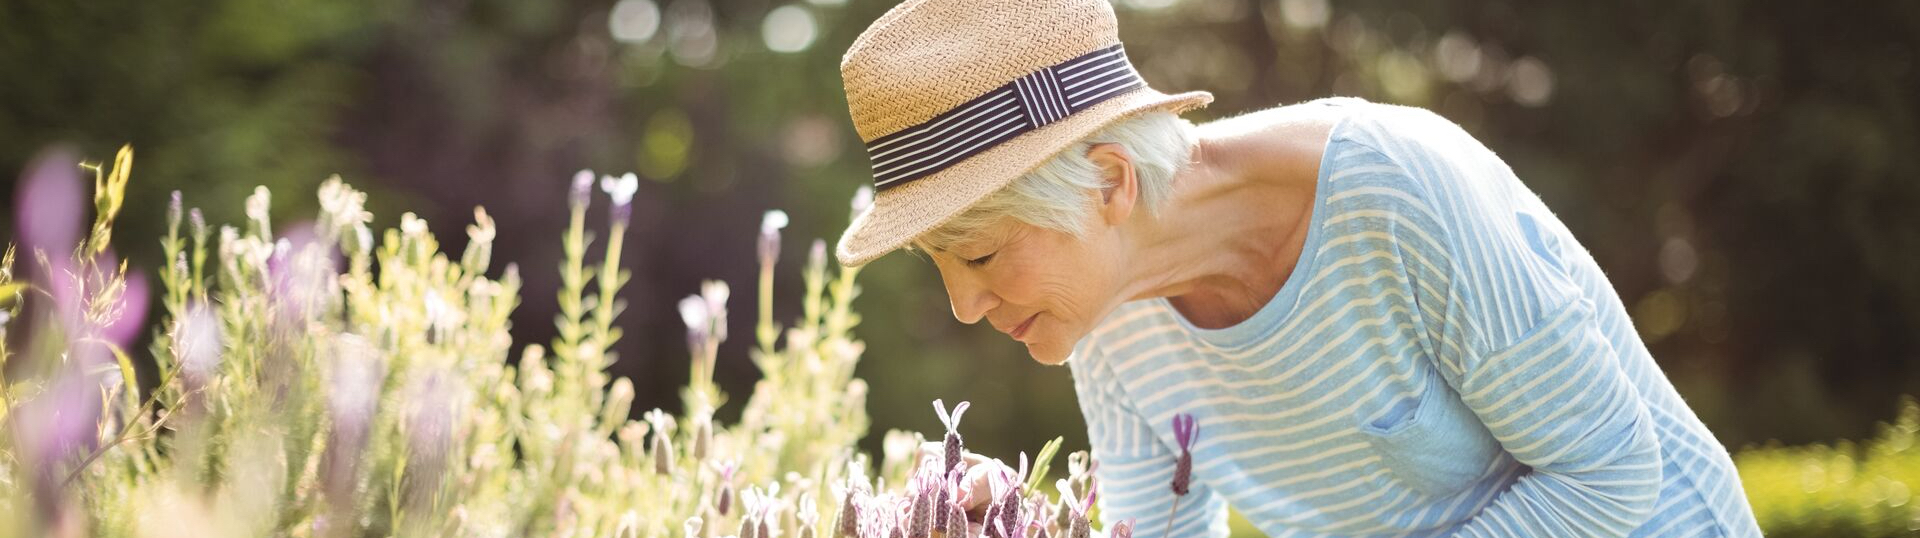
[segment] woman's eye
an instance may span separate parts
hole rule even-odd
[[[965,262],[968,266],[975,267],[980,267],[987,263],[995,254],[989,254],[975,259],[965,260]]]

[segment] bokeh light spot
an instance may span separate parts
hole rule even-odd
[[[1689,241],[1681,237],[1671,237],[1663,245],[1659,254],[1659,262],[1663,275],[1669,283],[1676,284],[1684,283],[1692,277],[1698,268],[1699,262],[1697,251]]]
[[[1633,317],[1643,337],[1650,343],[1659,341],[1676,332],[1685,324],[1687,312],[1684,303],[1678,295],[1668,289],[1661,289],[1642,297],[1635,307]]]
[[[1516,103],[1530,107],[1540,107],[1548,103],[1554,90],[1553,76],[1547,65],[1539,59],[1530,56],[1520,58],[1512,64],[1508,82],[1508,94]]]
[[[1395,102],[1413,104],[1425,104],[1429,85],[1427,69],[1421,62],[1405,52],[1394,50],[1381,55],[1378,64],[1379,77],[1382,87]]]
[[[611,33],[615,40],[627,43],[645,42],[654,36],[659,28],[661,20],[659,8],[652,0],[620,0],[613,8],[609,16],[609,25]]]
[[[806,50],[814,41],[817,34],[816,24],[812,15],[806,9],[796,5],[786,5],[774,9],[767,14],[762,27],[762,37],[767,47],[775,52],[792,53]]]
[[[1472,80],[1480,71],[1481,59],[1478,47],[1471,38],[1463,34],[1450,31],[1442,36],[1435,45],[1433,51],[1435,65],[1442,76],[1452,83],[1462,83]]]
[[[1288,26],[1299,29],[1319,28],[1326,24],[1330,16],[1330,9],[1326,0],[1282,0],[1280,8],[1283,18]]]
[[[693,131],[691,123],[685,113],[675,107],[657,112],[647,123],[645,133],[642,138],[639,154],[638,170],[648,177],[663,181],[674,178],[686,168],[691,150]]]

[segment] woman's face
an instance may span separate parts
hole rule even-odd
[[[1116,300],[1118,267],[1100,239],[1108,230],[1102,229],[1084,238],[1006,218],[946,250],[927,249],[942,277],[957,320],[971,325],[985,318],[996,329],[1025,344],[1034,360],[1054,366],[1065,361],[1080,338],[1121,301]]]

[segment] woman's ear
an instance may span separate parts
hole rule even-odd
[[[1098,143],[1089,148],[1087,157],[1100,171],[1104,186],[1101,190],[1100,215],[1110,225],[1116,226],[1126,222],[1138,201],[1139,185],[1136,170],[1125,147],[1115,143]]]

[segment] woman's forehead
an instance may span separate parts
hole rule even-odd
[[[948,253],[965,251],[984,247],[1009,236],[1014,232],[1017,224],[1013,219],[996,219],[993,223],[976,227],[960,227],[944,226],[915,239],[912,243],[915,247],[931,252],[941,252]]]

